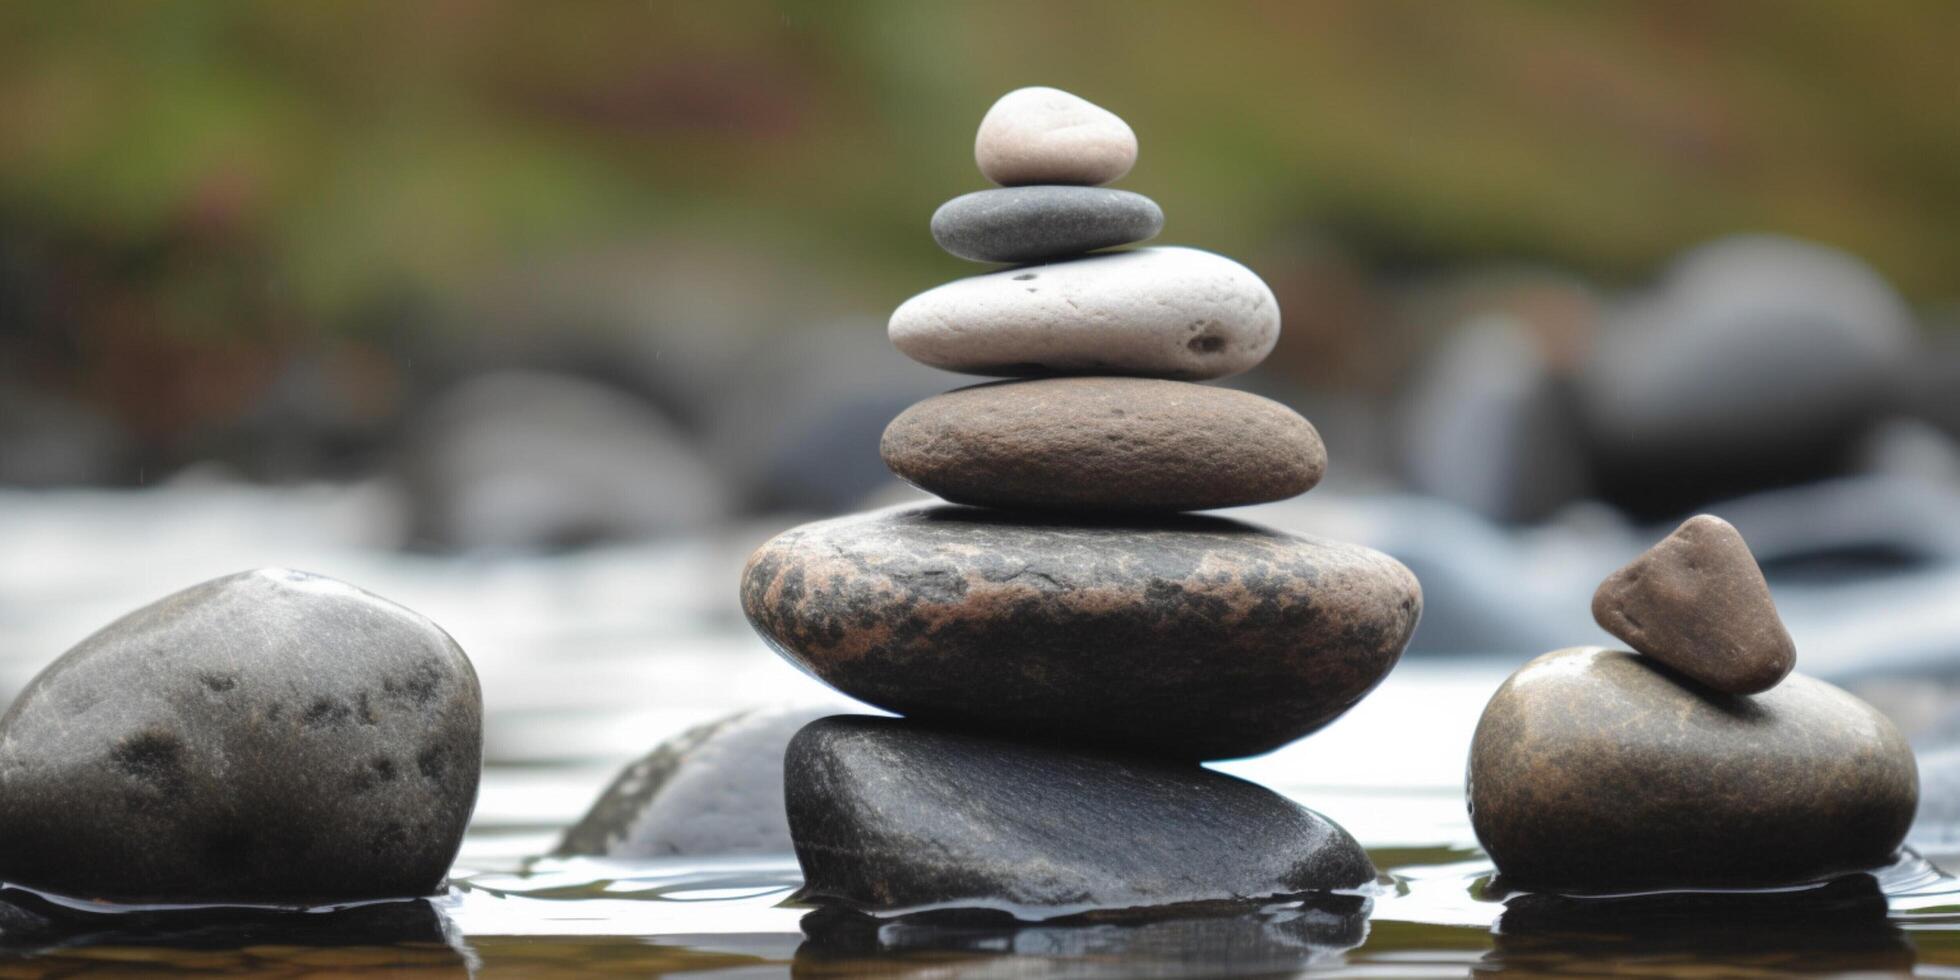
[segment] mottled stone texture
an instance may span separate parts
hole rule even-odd
[[[1670,888],[1789,885],[1874,868],[1890,861],[1913,819],[1918,788],[1914,756],[1895,726],[1873,708],[1834,686],[1797,673],[1756,697],[1726,695],[1700,686],[1653,660],[1627,652],[1579,647],[1547,654],[1522,667],[1496,692],[1477,727],[1471,752],[1468,794],[1473,828],[1505,879],[1524,887],[1573,892],[1622,892]]]
[[[906,720],[845,716],[816,721],[792,739],[785,762],[788,820],[806,880],[804,897],[866,911],[891,912],[928,906],[1006,910],[1029,918],[1185,904],[1247,901],[1365,884],[1376,872],[1355,839],[1325,818],[1257,785],[1196,767],[1021,744],[933,729]]]
[[[474,804],[481,765],[481,694],[473,669],[459,647],[435,624],[406,609],[330,578],[267,568],[206,582],[137,610],[84,640],[37,676],[0,721],[0,879],[71,896],[127,901],[312,903],[431,894],[441,885]]]
[[[1134,132],[1120,117],[1080,97],[1053,87],[1031,86],[1012,91],[998,99],[982,119],[976,135],[974,159],[985,177],[1002,185],[1041,184],[1102,184],[1121,178],[1137,160],[1138,146]]]
[[[555,853],[637,859],[666,856],[789,853],[791,845],[783,807],[783,754],[788,741],[803,725],[833,712],[820,707],[746,710],[691,729],[661,743],[651,753],[624,768],[585,816],[567,831]]]
[[[1780,619],[1761,570],[1739,532],[1727,522],[1711,515],[1697,515],[1684,523],[1668,537],[1607,578],[1596,591],[1591,608],[1599,625],[1639,652],[1655,658],[1709,687],[1733,694],[1754,694],[1776,686],[1793,668],[1796,656],[1794,643]]]
[[[806,525],[773,538],[752,556],[742,580],[742,606],[759,633],[785,656],[847,694],[905,716],[1079,743],[1097,743],[1183,759],[1227,758],[1263,753],[1318,729],[1358,702],[1394,666],[1420,615],[1420,588],[1407,568],[1370,549],[1295,536],[1218,518],[1179,516],[1132,522],[1065,521],[972,508],[935,506],[895,509]]]
[[[976,261],[1025,263],[1048,260],[1151,239],[1163,228],[1164,214],[1155,202],[1141,194],[1104,188],[1046,185],[986,190],[962,195],[943,204],[931,218],[931,231],[936,242],[951,255]]]
[[[902,479],[953,502],[995,507],[1111,511],[1180,511],[1236,506],[1284,499],[1311,490],[1325,472],[1327,453],[1313,425],[1286,406],[1246,392],[1168,381],[1132,378],[1061,378],[976,386],[936,396],[908,408],[887,427],[880,449],[885,462]]]

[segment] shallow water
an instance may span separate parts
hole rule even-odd
[[[0,977],[172,975],[311,976],[581,976],[585,975],[1006,977],[1257,976],[1303,973],[1389,977],[1479,973],[1773,976],[1796,972],[1960,975],[1960,886],[1913,860],[1871,878],[1792,893],[1571,902],[1495,894],[1465,816],[1460,785],[1471,731],[1485,701],[1509,670],[1535,653],[1406,660],[1369,699],[1324,731],[1274,754],[1216,767],[1265,784],[1331,816],[1367,845],[1386,879],[1368,895],[1268,907],[1241,915],[1013,926],[994,921],[876,923],[820,917],[788,900],[799,884],[792,859],[618,865],[591,860],[537,862],[623,763],[680,729],[753,704],[822,700],[827,692],[762,648],[735,612],[733,582],[746,550],[774,529],[759,525],[707,539],[533,559],[466,560],[400,556],[365,541],[374,501],[346,489],[270,492],[184,487],[157,494],[1,495],[0,596],[0,698],[108,619],[184,585],[261,564],[286,564],[341,577],[426,612],[456,635],[480,669],[488,710],[484,790],[449,892],[435,901],[304,915],[127,915],[54,933],[12,928],[0,917]],[[1960,853],[1928,853],[1936,864]]]

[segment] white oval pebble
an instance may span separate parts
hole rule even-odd
[[[1001,185],[1048,184],[1105,184],[1127,174],[1137,160],[1138,146],[1134,132],[1121,118],[1101,107],[1063,90],[1045,87],[1025,87],[1005,94],[991,107],[980,124],[975,145],[975,159],[984,176]]]
[[[1277,301],[1267,284],[1245,266],[1214,253],[1183,247],[1154,247],[1014,268],[953,281],[912,297],[895,311],[889,323],[889,339],[907,356],[933,367],[979,375],[1114,374],[1197,380],[1230,376],[1255,366],[1272,350],[1281,328]]]

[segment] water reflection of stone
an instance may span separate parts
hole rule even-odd
[[[1786,892],[1670,894],[1612,898],[1574,898],[1526,893],[1509,898],[1493,936],[1495,947],[1484,958],[1478,972],[1587,975],[1640,971],[1659,976],[1676,971],[1773,975],[1808,973],[1906,974],[1912,971],[1917,957],[1913,945],[1887,917],[1887,901],[1876,879],[1856,874],[1818,888]]]
[[[1367,939],[1370,899],[1337,895],[1260,908],[1240,914],[1189,914],[1167,918],[1109,920],[1067,919],[1036,923],[1016,922],[999,913],[926,914],[881,920],[841,909],[823,908],[803,918],[802,927],[809,939],[797,950],[793,977],[873,975],[969,978],[998,976],[1153,977],[1260,975],[1329,967]]]
[[[468,953],[459,948],[445,915],[428,900],[379,902],[324,913],[238,908],[166,908],[111,912],[86,911],[18,889],[0,887],[0,960],[32,960],[58,975],[57,962],[142,961],[147,971],[193,975],[259,971],[281,966],[362,970],[409,970],[417,975],[468,976],[472,965]]]

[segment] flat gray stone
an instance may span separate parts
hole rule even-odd
[[[950,506],[898,508],[800,526],[765,543],[750,559],[742,583],[742,606],[758,633],[785,657],[843,693],[910,718],[1188,760],[1231,758],[1265,753],[1325,726],[1367,695],[1397,662],[1421,612],[1421,588],[1403,565],[1367,548],[1290,535],[1231,520],[1185,515],[1118,521]]]
[[[866,912],[897,913],[926,907],[998,910],[1031,920],[1102,911],[1260,901],[1367,884],[1376,874],[1364,851],[1347,832],[1320,815],[1257,785],[1198,767],[1022,744],[934,729],[904,720],[842,715],[812,723],[792,740],[786,758],[786,797],[791,833],[807,881],[801,897]]]
[[[65,895],[128,902],[236,902],[311,904],[431,895],[447,875],[475,801],[481,765],[481,694],[473,668],[453,640],[425,617],[334,579],[282,569],[262,569],[205,582],[130,613],[78,644],[35,678],[0,720],[0,880]]]
[[[1148,240],[1161,231],[1165,217],[1156,202],[1140,194],[1112,189],[1058,185],[1039,185],[987,190],[962,195],[945,203],[934,214],[930,226],[935,241],[946,251],[958,257],[985,262],[1033,263]]]
[[[1059,374],[1117,374],[1204,381],[1249,370],[1268,355],[1279,338],[1280,312],[1272,290],[1250,269],[1224,256],[1192,248],[1161,246],[1088,256],[1066,261],[1003,270],[950,282],[910,298],[891,315],[888,332],[891,342],[913,360],[949,371],[1007,377]]]
[[[1789,886],[1879,868],[1891,861],[1915,816],[1919,779],[1912,751],[1894,725],[1874,708],[1837,687],[1797,673],[1755,697],[1726,695],[1687,683],[1664,665],[1633,653],[1589,647],[1547,653],[1519,669],[1494,695],[1475,730],[1467,791],[1473,828],[1504,879],[1527,889],[1587,893],[1622,893],[1668,889]]]
[[[636,859],[686,855],[787,854],[792,848],[783,806],[783,753],[791,737],[807,723],[836,712],[828,708],[804,707],[764,709],[740,712],[688,730],[660,744],[650,754],[626,767],[579,822],[569,829],[554,853]]]

